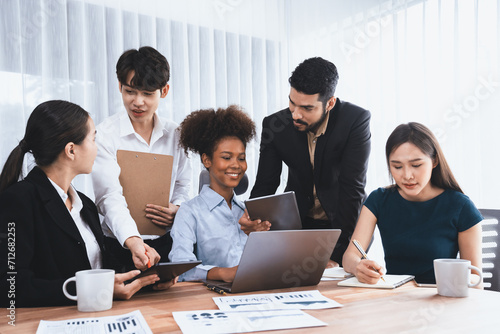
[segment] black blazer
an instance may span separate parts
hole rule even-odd
[[[317,140],[314,162],[314,172],[310,160],[306,132],[300,132],[294,127],[290,109],[284,109],[263,119],[259,164],[256,181],[251,193],[251,198],[274,194],[279,185],[283,161],[288,167],[288,178],[286,191],[295,191],[300,214],[303,221],[314,203],[313,192],[313,183],[316,187],[317,195],[330,223],[332,228],[341,228],[342,234],[332,256],[333,260],[339,263],[353,233],[365,195],[366,174],[371,146],[370,121],[370,113],[366,110],[337,98],[335,106],[330,112],[326,133]]]
[[[13,185],[0,194],[0,282],[2,307],[9,306],[13,299],[16,307],[47,306],[70,304],[75,303],[66,298],[62,291],[63,282],[68,278],[74,276],[77,271],[91,268],[86,251],[85,244],[67,208],[43,171],[36,166],[24,180]],[[104,252],[104,239],[95,205],[89,198],[78,192],[83,203],[82,218],[91,228],[103,252],[103,266],[108,261]]]

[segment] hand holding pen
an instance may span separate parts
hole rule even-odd
[[[144,269],[150,268],[155,265],[159,262],[161,257],[160,256],[156,251],[156,250],[148,245],[149,244],[144,243],[145,255],[147,258],[145,265],[148,268],[140,269],[142,270],[146,270]]]
[[[367,255],[357,240],[353,239],[352,241],[355,246],[361,254],[363,259],[369,260],[368,256]],[[381,278],[385,283],[385,280],[382,273],[380,271],[373,267],[371,267],[372,270],[380,274],[381,276],[382,274]]]
[[[147,265],[148,270],[150,267],[151,269],[151,262],[149,257],[148,254],[147,250],[146,249],[145,254],[148,258]]]

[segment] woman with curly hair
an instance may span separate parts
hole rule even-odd
[[[208,279],[231,282],[234,278],[243,249],[248,236],[242,231],[238,222],[244,213],[245,206],[235,195],[233,190],[239,183],[247,169],[246,154],[246,145],[255,135],[255,123],[238,106],[232,105],[225,109],[220,108],[216,111],[212,109],[198,110],[187,116],[178,129],[180,133],[180,144],[186,152],[191,151],[199,154],[203,164],[209,172],[210,183],[202,188],[200,194],[189,201],[182,204],[177,213],[171,232],[173,244],[169,257],[172,262],[202,260],[202,264],[178,277],[180,281],[188,281]]]

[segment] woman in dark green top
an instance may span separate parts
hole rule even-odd
[[[358,240],[363,247],[367,247],[377,224],[380,231],[388,274],[414,274],[418,282],[435,283],[433,261],[437,258],[456,258],[459,251],[462,259],[470,260],[472,265],[481,268],[481,215],[470,199],[462,192],[447,163],[437,140],[429,129],[418,123],[409,123],[398,126],[389,137],[386,146],[386,159],[394,185],[387,188],[380,188],[372,192],[364,204],[352,238]],[[354,274],[360,282],[375,284],[385,270],[374,261],[360,259],[360,255],[354,245],[350,245],[344,254],[343,263],[346,271]]]

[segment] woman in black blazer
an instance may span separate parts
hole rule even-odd
[[[77,105],[64,101],[49,101],[39,105],[32,113],[28,121],[25,137],[11,153],[0,176],[0,289],[2,307],[52,306],[75,303],[65,297],[62,291],[63,282],[80,270],[109,267],[109,255],[104,248],[104,239],[95,205],[89,198],[73,189],[71,182],[76,175],[91,172],[97,149],[95,142],[95,126],[88,113]],[[127,299],[144,286],[155,283],[159,279],[157,274],[138,279],[129,284],[123,284],[141,272],[135,270],[122,274],[116,274],[114,292],[116,298]],[[18,182],[24,156],[28,152],[32,152],[37,165],[24,180]],[[152,249],[148,253],[153,264],[159,261],[159,255]],[[158,290],[168,288],[172,282],[157,285]]]

